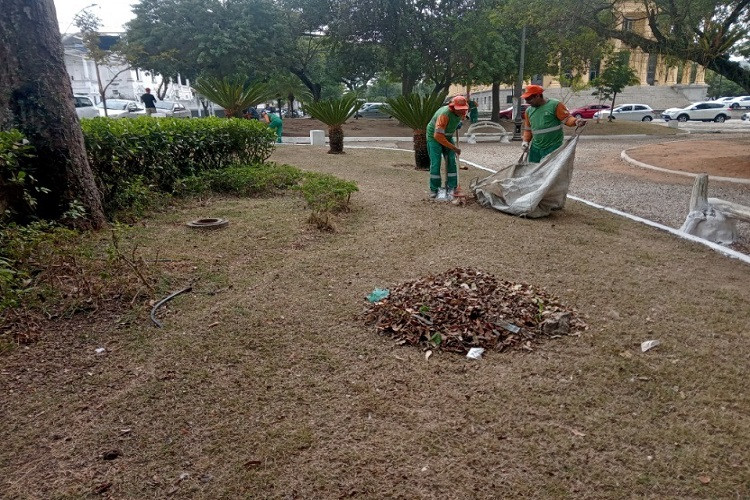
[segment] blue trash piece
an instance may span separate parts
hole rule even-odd
[[[367,300],[372,303],[380,301],[388,297],[390,293],[389,289],[384,289],[376,288],[367,296]]]

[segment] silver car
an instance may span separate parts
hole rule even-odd
[[[99,112],[90,97],[86,96],[75,95],[73,98],[76,110],[76,113],[79,118],[91,118],[99,116]]]
[[[651,122],[654,117],[654,111],[650,106],[643,104],[625,104],[617,107],[612,110],[602,110],[594,114],[592,118],[607,119],[611,113],[613,118],[617,120],[638,121]]]
[[[191,118],[191,111],[178,102],[170,101],[156,101],[157,116],[163,116],[177,118]]]

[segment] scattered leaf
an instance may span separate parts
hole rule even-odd
[[[711,482],[711,477],[704,475],[700,475],[702,476],[698,476],[699,481],[703,484],[707,484]]]

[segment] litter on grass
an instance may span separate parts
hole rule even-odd
[[[470,348],[466,356],[469,359],[481,359],[482,355],[485,351],[485,349],[483,348],[479,348],[473,347],[475,348]]]
[[[641,343],[641,350],[642,352],[646,352],[658,346],[661,342],[658,340],[649,340]]]
[[[388,298],[367,305],[363,317],[368,324],[373,324],[377,332],[394,338],[399,345],[413,345],[425,349],[440,350],[465,354],[474,347],[497,351],[513,348],[533,350],[532,345],[546,340],[576,333],[585,329],[586,325],[575,309],[565,306],[555,297],[544,290],[527,284],[501,280],[488,273],[470,268],[456,268],[440,274],[432,275],[392,287]]]
[[[367,300],[372,303],[378,302],[388,297],[390,292],[386,289],[376,288],[367,296]]]

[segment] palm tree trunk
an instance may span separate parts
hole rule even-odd
[[[427,146],[426,130],[413,130],[413,137],[416,170],[429,170],[430,166],[430,161]]]
[[[330,154],[343,154],[343,144],[344,134],[341,125],[333,125],[329,127],[329,142],[330,148],[328,152]]]

